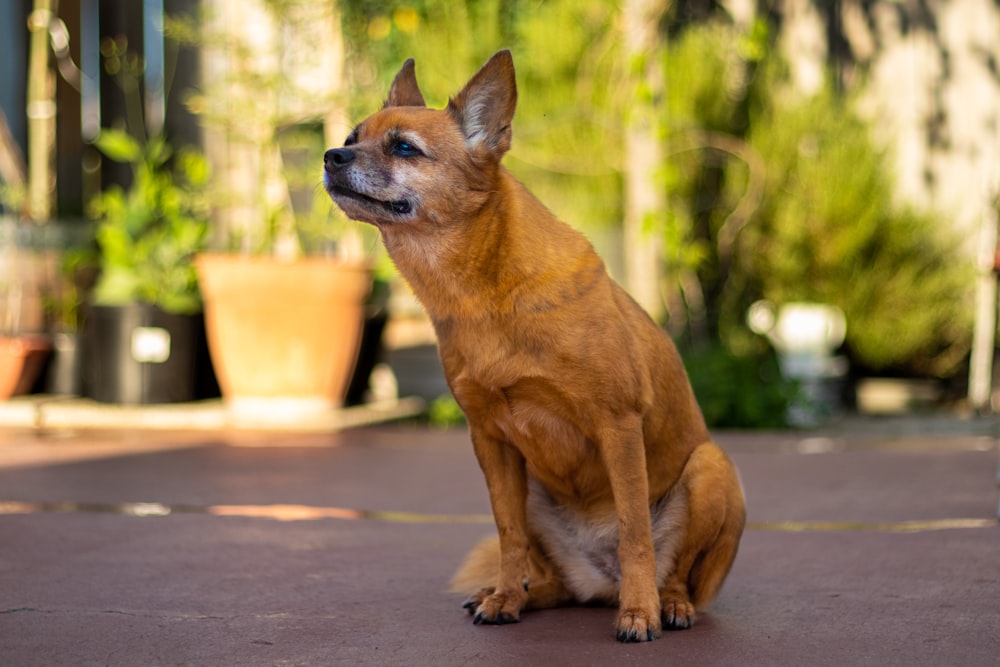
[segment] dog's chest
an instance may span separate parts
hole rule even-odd
[[[540,373],[525,372],[523,363],[517,357],[504,357],[487,366],[481,358],[476,363],[463,366],[449,377],[453,392],[472,423],[486,425],[501,432],[504,438],[518,445],[527,457],[538,442],[560,443],[578,440],[582,436],[567,408],[559,383]]]
[[[500,434],[503,440],[518,449],[524,457],[529,472],[565,502],[572,503],[590,498],[607,484],[597,448],[585,434],[580,424],[562,403],[559,390],[545,382],[533,379],[526,379],[499,392],[493,399],[490,410],[485,417],[489,422],[488,426]]]
[[[524,327],[505,321],[485,318],[481,321],[456,323],[435,321],[435,328],[438,334],[440,352],[446,375],[452,384],[459,382],[469,384],[488,391],[502,389],[513,385],[526,377],[538,377],[548,373],[544,359],[551,356],[550,350],[546,349],[544,340],[540,340]]]
[[[586,428],[567,394],[558,379],[545,374],[517,373],[518,369],[525,370],[518,356],[497,362],[497,366],[470,365],[458,365],[450,379],[452,389],[474,429],[482,429],[498,441],[517,448],[522,453],[530,473],[566,502],[591,498],[605,488],[607,483],[596,447],[585,434]],[[442,356],[447,359],[447,351],[442,349]]]

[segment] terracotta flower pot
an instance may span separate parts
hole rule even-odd
[[[42,367],[50,348],[49,342],[42,336],[27,335],[23,336],[0,336],[0,399],[6,399],[12,396],[29,392]]]
[[[195,261],[205,306],[205,318],[210,353],[224,399],[234,413],[260,421],[292,419],[299,415],[330,410],[341,404],[357,356],[364,315],[364,301],[372,283],[371,272],[366,265],[348,264],[320,258],[306,258],[287,263],[272,258],[202,253]]]

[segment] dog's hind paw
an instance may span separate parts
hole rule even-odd
[[[473,621],[475,625],[488,624],[493,624],[497,625],[515,623],[519,621],[520,611],[523,605],[523,598],[516,596],[511,596],[494,593],[479,596],[486,591],[482,591],[466,602],[463,606],[473,617]]]
[[[484,588],[473,594],[464,602],[462,606],[470,615],[474,615],[482,602],[488,597],[494,593],[495,589],[496,588],[491,587],[487,588]]]
[[[616,629],[616,637],[619,642],[630,643],[650,641],[661,636],[661,630],[659,620],[654,616],[640,609],[624,609],[619,614]]]
[[[689,629],[693,625],[695,614],[695,610],[692,604],[686,601],[676,601],[664,600],[662,608],[662,621],[663,625],[666,629],[675,630]]]
[[[486,624],[491,625],[499,625],[515,623],[519,622],[519,616],[502,611],[493,617],[488,616],[484,611],[478,611],[473,618],[473,623],[476,625]]]

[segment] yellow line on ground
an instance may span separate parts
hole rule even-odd
[[[265,518],[283,521],[313,520],[330,518],[355,520],[366,519],[397,523],[492,523],[491,515],[474,514],[466,515],[434,514],[394,511],[377,511],[336,508],[326,508],[296,505],[261,505],[255,506],[243,505],[229,506],[208,506],[205,513],[221,516],[237,516],[253,518]]]
[[[996,519],[959,518],[954,519],[921,520],[879,523],[815,521],[777,522],[752,522],[747,525],[747,530],[783,532],[853,532],[859,531],[908,533],[944,530],[997,527],[1000,523]]]
[[[53,513],[116,514],[125,516],[146,518],[185,514],[264,519],[279,521],[303,521],[328,519],[351,520],[372,520],[393,523],[460,523],[493,524],[493,517],[487,514],[442,514],[310,506],[293,504],[247,505],[174,505],[151,502],[119,503],[92,503],[0,501],[0,516],[11,515]],[[991,528],[1000,525],[997,519],[981,518],[954,518],[944,519],[868,523],[862,522],[808,521],[768,522],[749,522],[747,530],[767,532],[876,532],[909,533],[945,530]]]

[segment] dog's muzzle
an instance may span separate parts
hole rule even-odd
[[[367,206],[379,208],[396,217],[408,216],[413,211],[413,204],[408,200],[393,200],[387,201],[378,199],[359,191],[350,183],[350,179],[345,177],[347,172],[340,171],[353,162],[358,155],[347,147],[327,150],[324,155],[324,184],[327,191],[335,200],[339,197],[353,200]]]

